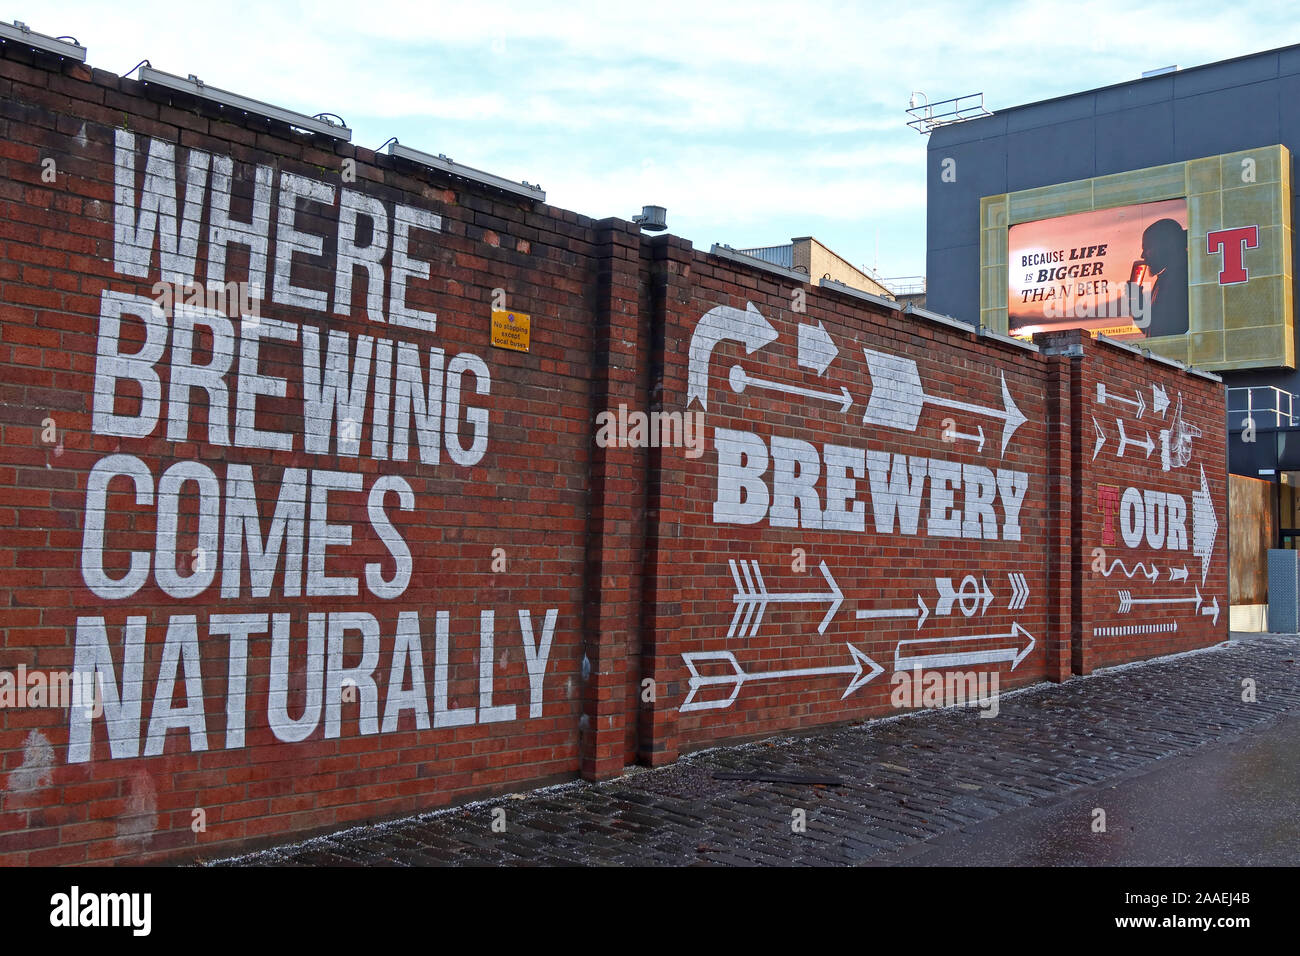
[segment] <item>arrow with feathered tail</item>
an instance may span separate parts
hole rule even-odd
[[[740,560],[739,567],[733,558],[728,563],[737,588],[731,600],[737,605],[727,636],[754,637],[757,633],[767,607],[774,603],[828,603],[828,609],[818,628],[818,633],[824,633],[843,601],[843,594],[825,562],[820,562],[819,569],[829,588],[828,592],[770,593],[756,560]]]
[[[783,670],[746,671],[731,651],[683,653],[682,657],[689,672],[688,693],[679,710],[684,711],[711,709],[724,709],[731,706],[745,683],[843,674],[852,677],[841,698],[845,698],[883,672],[884,668],[852,644],[846,644],[851,656],[851,664],[798,668]],[[731,687],[729,696],[715,700],[695,701],[696,693],[703,688],[716,686]],[[722,664],[731,668],[729,673],[701,675],[698,668],[702,664]]]
[[[1119,604],[1118,609],[1119,613],[1128,613],[1137,605],[1186,604],[1194,604],[1196,609],[1200,609],[1203,599],[1198,588],[1194,597],[1170,598],[1133,598],[1131,592],[1127,590],[1118,591]]]
[[[1011,436],[1027,419],[1014,403],[1005,380],[1005,374],[1001,374],[1002,409],[980,406],[926,393],[923,388],[917,364],[914,360],[863,348],[870,372],[872,389],[862,423],[915,432],[922,409],[925,404],[1004,420],[1000,454],[1004,455]]]

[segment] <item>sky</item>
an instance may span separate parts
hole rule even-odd
[[[122,75],[145,57],[157,68],[295,110],[338,113],[353,130],[353,142],[374,149],[394,135],[407,146],[545,188],[548,202],[596,218],[634,216],[646,204],[666,206],[669,231],[707,249],[716,241],[738,248],[782,244],[797,236],[813,235],[848,260],[890,278],[925,273],[925,137],[906,125],[909,96],[919,90],[931,102],[982,91],[986,108],[994,110],[1137,78],[1143,71],[1175,64],[1184,68],[1300,42],[1294,0],[1051,3],[945,2],[650,2],[550,3],[537,0],[402,3],[383,1],[284,3],[20,0],[8,15],[45,34],[75,36],[88,50],[88,64]]]

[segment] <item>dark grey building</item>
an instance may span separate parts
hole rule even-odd
[[[928,309],[972,322],[980,315],[980,200],[985,197],[1279,144],[1300,153],[1300,44],[997,111],[993,115],[937,128],[930,135],[928,150],[927,267]],[[1232,472],[1287,483],[1286,471],[1300,478],[1300,417],[1292,417],[1288,394],[1300,393],[1300,372],[1279,367],[1221,372],[1229,391],[1230,423],[1230,453]],[[1279,517],[1279,544],[1291,547],[1300,531],[1284,512]],[[1255,442],[1242,442],[1240,433],[1248,403],[1254,410]],[[1291,175],[1293,209],[1300,187]]]

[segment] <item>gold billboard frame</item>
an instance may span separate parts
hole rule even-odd
[[[1296,367],[1291,199],[1291,154],[1281,144],[980,198],[980,324],[1004,335],[1008,330],[1008,232],[1011,225],[1136,204],[1185,198],[1188,204],[1189,332],[1141,340],[1142,348],[1205,370]],[[1259,248],[1244,250],[1244,263],[1251,277],[1247,284],[1222,286],[1217,283],[1222,254],[1206,254],[1206,236],[1209,231],[1255,224],[1260,228]]]

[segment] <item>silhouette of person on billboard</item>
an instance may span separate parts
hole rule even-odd
[[[1188,300],[1187,232],[1176,220],[1165,218],[1155,222],[1144,231],[1142,242],[1142,257],[1155,279],[1148,304],[1150,322],[1145,330],[1147,337],[1153,337],[1185,333],[1189,331]]]

